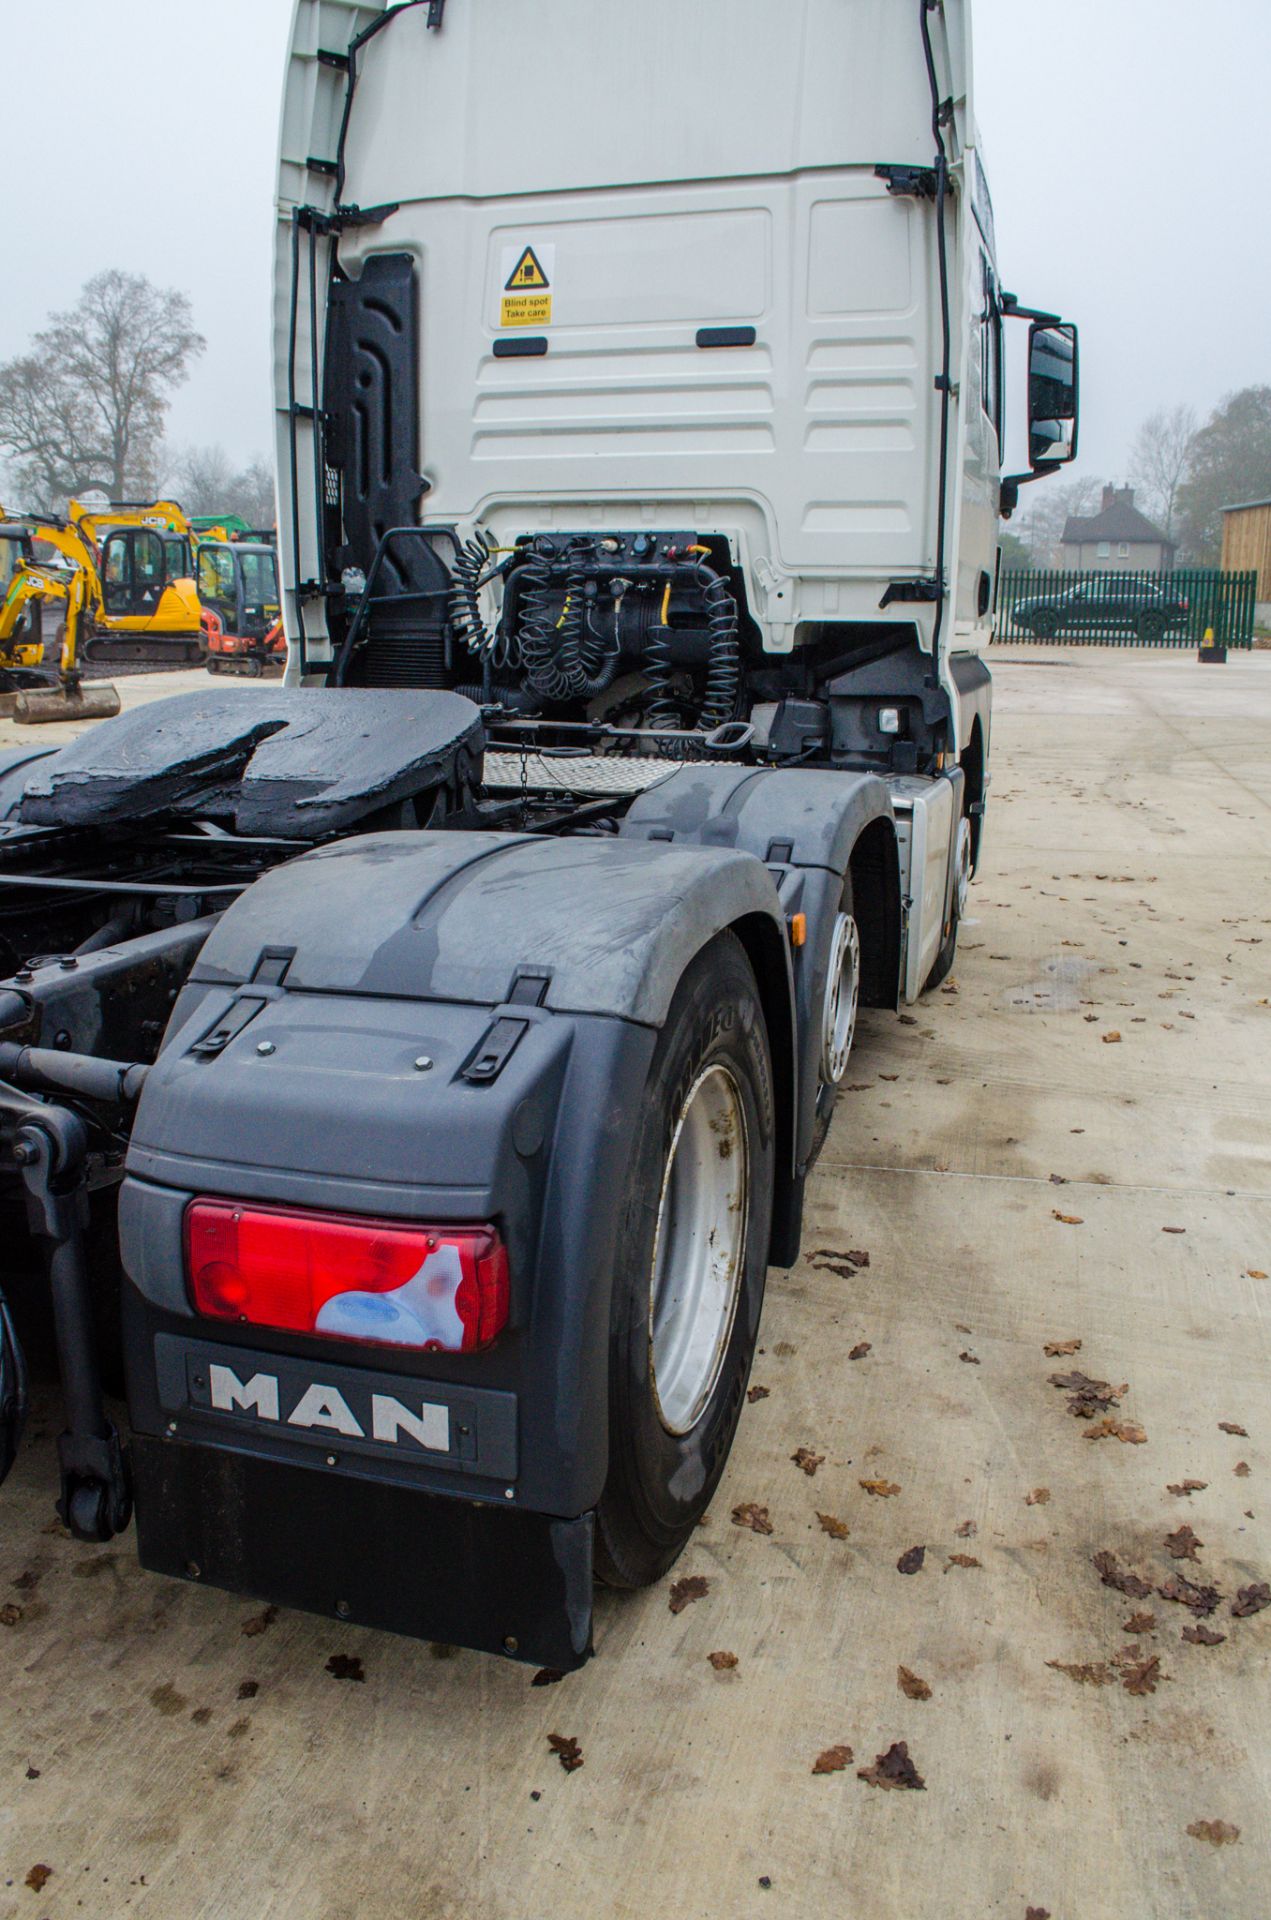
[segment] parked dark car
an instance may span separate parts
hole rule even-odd
[[[1019,601],[1012,611],[1016,626],[1043,640],[1067,633],[1087,633],[1090,637],[1132,635],[1146,642],[1159,641],[1168,632],[1185,628],[1190,607],[1186,597],[1170,594],[1150,581],[1110,575],[1106,578],[1085,579],[1070,588],[1045,593]]]

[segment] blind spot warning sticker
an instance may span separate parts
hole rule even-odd
[[[502,261],[503,289],[500,306],[500,327],[506,329],[547,326],[551,323],[553,304],[552,286],[555,260],[555,246],[546,244],[537,247],[528,245],[504,248]]]

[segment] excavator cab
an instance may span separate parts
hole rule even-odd
[[[279,625],[280,607],[276,554],[272,545],[262,542],[204,540],[199,544],[197,584],[205,615],[209,672],[240,672],[255,676],[272,667],[280,670],[285,664],[285,642]]]
[[[204,656],[201,614],[195,585],[192,531],[183,510],[175,502],[117,503],[88,499],[71,502],[68,533],[77,540],[79,561],[91,575],[83,652],[85,659],[128,659],[168,664],[199,664]]]
[[[190,540],[184,535],[162,534],[152,528],[130,527],[109,532],[103,546],[102,576],[104,613],[110,618],[151,619],[159,614],[165,592],[175,582],[188,582],[194,575]]]

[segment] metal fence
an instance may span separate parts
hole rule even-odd
[[[1217,643],[1238,649],[1252,647],[1258,579],[1256,572],[1224,572],[1214,569],[1177,569],[1167,572],[1055,571],[1003,570],[999,584],[996,633],[999,641],[1044,640],[1057,643],[1184,648],[1199,648],[1209,630]]]

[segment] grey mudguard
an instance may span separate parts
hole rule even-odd
[[[181,1235],[189,1199],[201,1194],[386,1219],[498,1223],[509,1249],[513,1308],[508,1330],[487,1354],[426,1356],[422,1371],[445,1387],[515,1396],[518,1469],[493,1481],[460,1461],[352,1459],[341,1469],[356,1477],[493,1501],[569,1520],[595,1506],[607,1471],[610,1286],[642,1098],[659,1026],[690,959],[724,926],[765,919],[769,946],[785,963],[785,929],[776,886],[761,862],[737,850],[592,839],[421,832],[364,837],[301,858],[261,879],[224,915],[192,972],[137,1110],[120,1204],[120,1242],[128,1280],[129,1411],[135,1432],[158,1438],[171,1430],[156,1384],[154,1340],[197,1330],[186,1291]],[[328,1342],[217,1323],[216,1338],[299,1360],[335,1357]],[[468,1068],[507,1024],[525,1027],[495,1075],[473,1080]],[[215,1448],[230,1445],[195,1411],[177,1417],[180,1439]],[[375,1348],[375,1366],[418,1376],[422,1357]],[[252,1435],[252,1456],[290,1459],[286,1435]],[[528,969],[540,977],[528,998],[514,984]],[[775,1006],[788,1019],[788,970]]]
[[[238,985],[251,979],[266,948],[293,950],[285,980],[289,991],[345,993],[493,1006],[505,1001],[521,968],[551,975],[544,1002],[551,1011],[611,1015],[655,1027],[663,1025],[677,983],[693,957],[715,934],[743,917],[761,915],[783,928],[777,887],[759,860],[740,850],[691,844],[673,847],[606,838],[551,839],[503,834],[424,831],[362,836],[308,854],[263,876],[224,916],[191,974],[191,986]]]

